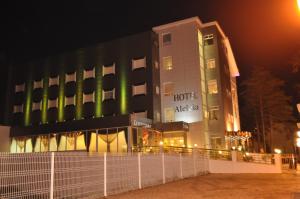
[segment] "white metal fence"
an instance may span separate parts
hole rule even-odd
[[[204,174],[208,172],[208,156],[206,152],[196,151],[192,153],[160,153],[154,154],[132,153],[117,154],[77,152],[28,153],[18,154],[0,153],[0,199],[9,198],[13,199],[58,198],[98,198],[127,191],[165,183],[185,178]]]

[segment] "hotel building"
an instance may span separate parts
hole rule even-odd
[[[228,39],[223,32],[217,22],[202,24],[198,17],[183,20],[155,27],[150,31],[133,35],[44,59],[14,66],[12,87],[9,94],[11,99],[7,106],[12,126],[10,132],[11,141],[10,146],[10,152],[31,152],[76,150],[122,152],[145,147],[158,146],[161,140],[165,146],[175,146],[186,147],[195,146],[209,148],[229,148],[232,144],[228,134],[240,130],[237,93],[236,78],[239,74]]]

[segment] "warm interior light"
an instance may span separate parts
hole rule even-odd
[[[298,131],[297,132],[297,137],[299,137],[300,139],[300,130]],[[299,1],[300,1],[300,0],[299,0]]]
[[[297,0],[297,3],[299,11],[300,11],[300,0]]]
[[[280,149],[274,149],[274,152],[278,154],[281,154],[282,152],[282,150]]]

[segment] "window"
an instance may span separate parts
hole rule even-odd
[[[209,80],[208,83],[208,93],[211,94],[217,94],[218,92],[217,81],[215,80]]]
[[[171,44],[172,38],[171,33],[166,33],[162,35],[163,41],[163,45],[167,45]]]
[[[219,116],[219,107],[210,107],[209,112],[209,120],[218,120]]]
[[[43,81],[41,80],[39,81],[34,81],[34,89],[42,88],[43,86]]]
[[[156,88],[156,94],[159,95],[160,91],[160,90],[159,86],[154,87]]]
[[[133,113],[133,117],[134,119],[143,118],[147,118],[147,111],[143,111],[139,112],[135,112]]]
[[[222,147],[222,139],[219,137],[211,137],[211,145],[213,149],[220,148]]]
[[[172,60],[172,56],[166,56],[168,57],[163,57],[163,66],[164,70],[172,70],[173,69]]]
[[[138,95],[146,94],[146,83],[139,85],[133,85],[133,92],[132,90],[133,96]]]
[[[172,82],[168,82],[163,84],[164,88],[164,96],[172,96],[174,93],[174,83]]]
[[[213,45],[214,44],[213,35],[214,34],[208,34],[210,35],[205,35],[204,38],[204,45]]]
[[[155,61],[155,68],[158,69],[159,69],[159,65],[158,61]]]
[[[71,105],[75,105],[75,96],[71,96],[69,97],[65,97],[65,106]]]
[[[102,101],[111,99],[115,99],[115,89],[111,89],[113,90],[104,91],[103,89],[102,97]]]
[[[94,102],[94,91],[93,93],[87,94],[83,94],[83,103]]]
[[[24,83],[22,84],[16,85],[15,88],[15,92],[23,92],[25,89],[25,84]]]
[[[160,112],[156,112],[156,119],[159,123],[160,121]]]
[[[94,68],[90,70],[84,70],[84,74],[83,78],[86,79],[91,78],[95,78],[95,68]]]
[[[115,74],[115,63],[114,63],[110,65],[105,66],[107,65],[103,65],[102,69],[103,73],[103,76],[111,74]]]
[[[65,83],[71,82],[75,82],[76,80],[76,72],[75,72],[71,74],[66,74]]]
[[[175,112],[174,108],[166,108],[164,109],[165,115],[165,122],[171,122],[175,120]]]
[[[207,62],[207,68],[210,69],[214,69],[215,67],[215,59],[208,59]]]
[[[22,113],[23,111],[23,105],[14,105],[13,110],[14,113]]]
[[[36,110],[40,110],[41,108],[41,103],[39,102],[33,102],[32,106],[32,110],[35,111]]]
[[[146,66],[146,58],[145,57],[141,59],[133,59],[132,62],[132,70],[140,68],[145,68]]]
[[[52,86],[60,84],[59,83],[59,77],[57,76],[55,77],[50,77],[49,80],[49,86]]]
[[[56,99],[50,100],[49,98],[48,103],[48,108],[57,108],[58,106],[58,100]]]

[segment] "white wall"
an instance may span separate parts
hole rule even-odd
[[[242,162],[236,161],[236,156],[232,156],[233,160],[232,161],[222,160],[213,160],[209,159],[209,172],[212,173],[282,173],[281,160],[281,159],[280,155],[276,154],[275,157],[275,164],[252,163],[248,162]]]
[[[10,131],[10,127],[6,126],[0,126],[0,152],[9,152],[10,139],[9,137]]]
[[[200,66],[200,62],[198,46],[198,31],[199,27],[196,21],[185,23],[180,25],[174,24],[160,30],[155,31],[159,34],[159,47],[160,67],[161,101],[161,105],[162,121],[165,122],[165,115],[164,108],[174,108],[175,112],[175,121],[183,121],[189,123],[198,122],[203,120],[202,115],[201,85]],[[187,93],[193,93],[195,97],[181,100],[174,100],[174,96],[165,96],[163,91],[164,87],[163,85],[168,82],[174,82],[174,95],[181,95]],[[163,70],[163,58],[168,56],[172,56],[172,60],[173,70]],[[162,35],[166,33],[171,33],[171,44],[163,46]]]

